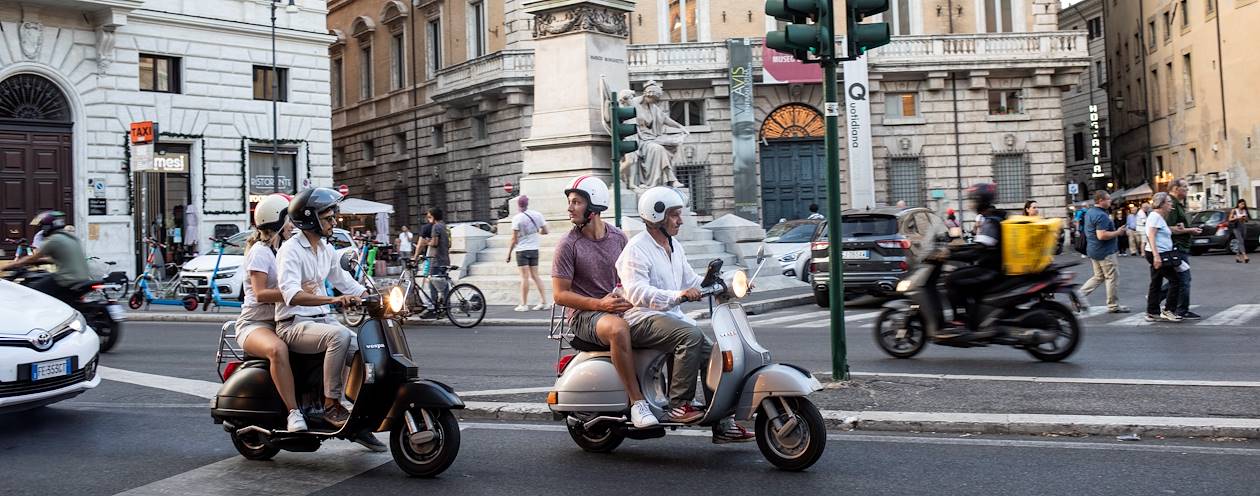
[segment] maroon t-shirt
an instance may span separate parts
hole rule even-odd
[[[578,230],[572,230],[557,244],[551,275],[554,277],[571,281],[571,290],[580,295],[592,298],[602,298],[614,290],[618,280],[615,263],[628,241],[624,233],[613,225],[606,225],[606,234],[602,239],[592,240],[584,236]]]

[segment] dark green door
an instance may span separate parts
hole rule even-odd
[[[788,220],[806,218],[809,214],[808,206],[812,203],[817,203],[825,215],[826,185],[825,152],[823,139],[782,139],[765,142],[760,148],[761,166],[761,188],[763,207],[763,226],[769,228],[783,219]]]

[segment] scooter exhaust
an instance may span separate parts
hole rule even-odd
[[[616,417],[608,416],[600,416],[583,423],[583,429],[590,430],[601,423],[607,422],[624,423],[628,419],[624,416]]]
[[[251,432],[266,436],[272,436],[274,432],[257,426],[252,425],[236,430],[236,435],[240,436]]]

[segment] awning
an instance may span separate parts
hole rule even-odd
[[[387,204],[356,198],[348,198],[339,203],[340,213],[351,215],[364,215],[382,213],[393,214],[394,210],[393,206]]]
[[[1136,198],[1147,198],[1153,196],[1154,192],[1148,184],[1143,184],[1125,192],[1121,198],[1125,199]]]

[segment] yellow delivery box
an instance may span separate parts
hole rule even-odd
[[[1052,262],[1061,231],[1062,221],[1056,218],[1052,219],[1027,216],[1012,216],[1001,222],[1003,253],[1003,263],[1005,272],[1010,275],[1019,275],[1041,272]]]

